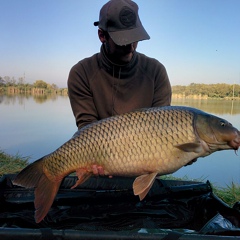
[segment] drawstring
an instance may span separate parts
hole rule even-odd
[[[115,109],[114,107],[115,105],[116,96],[118,91],[119,83],[119,81],[117,81],[116,88],[114,89],[115,73],[115,67],[113,67],[113,77],[112,92],[112,114],[111,114],[112,116],[116,114],[113,113],[117,113],[118,115],[118,113]],[[120,66],[118,76],[118,80],[120,79],[121,75],[121,68]]]

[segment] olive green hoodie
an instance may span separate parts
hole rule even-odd
[[[135,52],[131,61],[125,65],[114,65],[107,57],[103,46],[102,45],[100,53],[96,53],[92,57],[86,58],[74,65],[70,71],[68,81],[68,91],[71,105],[78,129],[92,122],[115,115],[120,114],[141,108],[170,105],[171,101],[171,87],[165,67],[158,61],[156,59],[150,58],[140,53]]]

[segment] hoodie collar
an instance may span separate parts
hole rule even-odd
[[[100,50],[99,57],[99,61],[101,68],[102,68],[112,76],[116,78],[123,79],[128,78],[134,74],[136,70],[136,67],[138,59],[138,55],[136,51],[135,51],[131,60],[129,63],[123,65],[119,65],[115,64],[112,62],[110,60],[107,56],[106,53],[104,46],[102,45]]]

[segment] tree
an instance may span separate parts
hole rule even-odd
[[[37,88],[42,88],[46,89],[48,84],[42,80],[36,80],[36,82],[32,85]]]
[[[0,86],[6,85],[5,84],[5,83],[4,79],[0,76]]]
[[[5,82],[6,85],[8,86],[12,85],[10,83],[10,77],[8,76],[4,76],[4,78],[3,78]]]
[[[10,82],[12,86],[16,85],[16,81],[15,77],[12,77],[10,81]]]
[[[24,78],[23,77],[19,77],[18,80],[18,85],[23,85],[24,83]]]
[[[58,88],[58,86],[57,85],[53,83],[51,86],[51,88],[57,90]]]

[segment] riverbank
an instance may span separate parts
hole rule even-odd
[[[0,150],[0,177],[5,174],[9,174],[18,172],[22,169],[27,166],[29,158],[27,157],[23,157],[19,155],[12,156],[8,154],[7,155],[4,151]]]
[[[172,93],[172,99],[186,99],[203,100],[213,99],[218,100],[229,100],[240,101],[240,98],[238,97],[225,97],[221,98],[217,97],[210,97],[206,95],[198,94],[193,94],[187,95],[184,93],[180,94]]]
[[[234,84],[236,85],[224,84],[191,84],[187,86],[176,85],[178,86],[172,86],[172,99],[198,99],[205,100],[209,99],[228,100],[233,100],[240,101],[240,85]],[[3,85],[5,84],[0,85],[0,93],[4,94],[37,95],[55,94],[64,95],[68,95],[68,88],[59,88],[54,84],[50,85],[40,80],[33,84],[16,84],[11,86]]]
[[[68,96],[68,89],[66,88],[59,89],[50,91],[49,89],[35,88],[29,89],[25,91],[23,91],[20,89],[12,87],[10,87],[6,89],[1,89],[0,87],[0,94],[16,96],[20,95],[33,96],[60,95],[64,96]],[[179,94],[173,92],[172,95],[172,99],[182,99],[201,100],[207,100],[212,99],[221,101],[224,100],[236,101],[240,101],[240,98],[238,97],[227,97],[221,98],[213,97],[209,97],[206,95],[198,94],[194,94],[186,95],[185,93]]]
[[[22,169],[28,165],[28,162],[29,158],[27,157],[23,157],[19,155],[12,156],[8,154],[4,153],[4,151],[0,150],[0,177],[5,174],[11,174],[19,172]],[[231,185],[227,185],[226,187],[221,187],[223,188],[212,186],[213,188],[214,193],[221,199],[230,206],[233,206],[235,203],[240,201],[240,185],[236,184],[232,182]],[[169,175],[161,177],[164,179],[188,180],[189,180],[187,177],[183,179],[176,178],[170,175]]]
[[[238,84],[228,84],[224,83],[212,84],[204,84],[191,83],[191,84],[186,86],[178,85],[172,86],[172,92],[177,98],[181,98],[202,99],[220,99],[235,100],[239,100],[240,98],[240,85]]]
[[[67,88],[60,88],[56,89],[50,88],[44,88],[28,87],[24,88],[26,87],[1,87],[0,89],[0,93],[10,95],[35,95],[33,96],[40,95],[54,94],[63,95],[68,95],[68,91]]]

